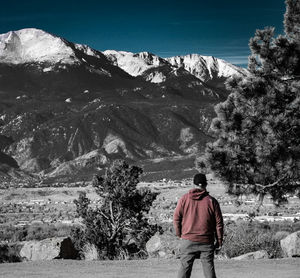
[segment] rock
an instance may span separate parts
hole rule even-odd
[[[162,251],[159,251],[158,253],[159,257],[166,257],[167,256],[166,252]]]
[[[162,244],[161,239],[159,235],[155,234],[155,235],[150,238],[150,239],[146,244],[146,249],[149,254],[151,254],[159,251],[162,246]]]
[[[234,260],[244,260],[261,259],[265,259],[269,258],[269,256],[267,252],[268,251],[262,250],[259,251],[247,253],[237,257],[231,258]]]
[[[60,258],[67,259],[74,259],[78,257],[78,253],[75,249],[70,238],[59,237],[57,238],[50,238],[39,241],[26,241],[20,251],[20,256],[22,260],[33,261],[45,260],[60,259]]]
[[[83,259],[89,261],[99,260],[99,258],[98,251],[95,245],[88,243],[86,244],[85,244],[82,251]]]
[[[300,257],[300,230],[289,235],[280,241],[281,248],[283,252],[284,256],[289,257]]]
[[[169,258],[176,257],[179,253],[180,240],[174,235],[169,233],[159,234],[158,233],[153,236],[150,239],[146,244],[146,249],[148,253],[149,257],[154,257]]]

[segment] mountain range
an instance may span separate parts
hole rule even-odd
[[[113,159],[122,158],[150,169],[155,161],[183,161],[204,150],[206,143],[212,139],[208,131],[211,120],[214,116],[214,106],[229,95],[223,82],[234,75],[246,76],[248,72],[223,60],[212,57],[195,54],[164,58],[148,52],[134,53],[122,51],[108,50],[102,52],[85,45],[76,44],[42,30],[32,28],[0,34],[0,175],[8,175],[10,169],[17,169],[23,173],[34,174],[48,180],[78,180],[92,178],[92,173],[103,170]],[[175,163],[169,166],[163,169],[171,172]]]

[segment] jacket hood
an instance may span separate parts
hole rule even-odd
[[[190,199],[196,200],[200,200],[204,198],[204,197],[208,195],[208,192],[207,191],[202,189],[194,188],[195,189],[191,189],[188,194]]]

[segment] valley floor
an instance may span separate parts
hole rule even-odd
[[[176,277],[179,260],[166,260],[148,259],[150,260],[130,261],[96,261],[92,262],[69,260],[60,260],[45,262],[32,262],[22,263],[0,264],[0,277],[11,278],[29,278],[33,277],[50,278],[60,278],[64,277],[81,278],[116,278],[120,277],[129,278],[155,278],[159,277],[166,278]],[[216,261],[216,269],[218,278],[286,278],[295,278],[299,277],[300,269],[300,258],[296,259],[256,260],[258,261],[236,261],[230,260],[220,261]],[[192,277],[203,277],[201,265],[198,259],[195,263]]]

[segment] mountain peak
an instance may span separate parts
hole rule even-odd
[[[123,51],[107,50],[103,52],[109,60],[110,60],[117,66],[121,68],[132,76],[136,76],[140,75],[147,70],[164,64],[167,62],[158,56],[149,52],[145,52],[135,53]]]
[[[0,35],[0,57],[1,61],[6,63],[17,64],[37,62],[65,63],[68,64],[74,62],[74,51],[66,43],[66,41],[61,38],[39,29],[31,28],[27,28],[16,31],[12,31]]]
[[[197,54],[190,54],[182,56],[176,56],[165,59],[174,66],[182,67],[194,75],[202,81],[207,81],[216,77],[223,77],[227,78],[236,74],[247,75],[247,70],[233,65],[221,59],[211,56],[205,56]]]

